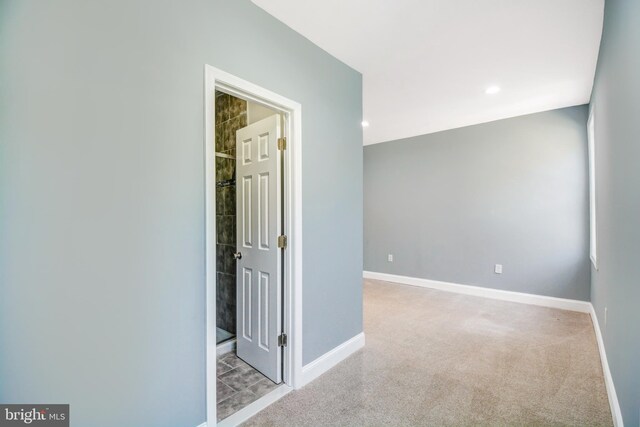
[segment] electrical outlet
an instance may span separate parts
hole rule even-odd
[[[388,262],[393,262],[393,254],[388,254]]]
[[[503,268],[502,264],[495,264],[495,267],[494,272],[497,274],[502,274],[503,270]]]
[[[604,309],[604,323],[606,329],[607,321],[608,313],[608,309],[606,306]]]

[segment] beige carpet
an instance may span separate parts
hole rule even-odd
[[[415,426],[538,425],[611,426],[612,422],[593,327],[587,314],[507,302],[369,280],[365,280],[364,291],[366,347],[304,388],[291,393],[248,421],[245,425],[294,426],[338,425],[343,426]]]

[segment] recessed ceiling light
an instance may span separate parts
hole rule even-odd
[[[497,94],[501,90],[499,86],[495,86],[495,85],[487,88],[485,92],[487,94]]]
[[[365,120],[364,119],[361,123],[362,127],[367,127],[369,126],[369,122]]]

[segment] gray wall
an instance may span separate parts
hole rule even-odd
[[[591,298],[598,317],[615,386],[626,426],[640,426],[640,168],[640,24],[640,2],[629,0],[606,0],[604,29],[592,100],[595,116],[596,187],[598,262],[599,270],[592,270],[592,283]],[[605,306],[608,310],[605,324]]]
[[[195,426],[205,421],[205,316],[204,247],[203,67],[207,62],[303,104],[304,325],[303,360],[307,363],[362,331],[362,183],[361,76],[245,0],[146,1],[142,0],[0,0],[0,175],[0,402],[70,403],[73,426]]]
[[[365,147],[365,270],[551,296],[584,300],[589,300],[590,276],[588,256],[588,163],[586,137],[587,107],[580,106],[514,118]],[[503,264],[503,275],[494,274],[494,264]],[[394,262],[387,262],[388,253],[394,254]]]

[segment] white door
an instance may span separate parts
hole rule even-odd
[[[236,248],[237,282],[237,355],[276,383],[280,383],[282,376],[282,353],[278,343],[278,336],[282,330],[280,273],[281,251],[278,247],[278,238],[281,218],[280,155],[278,149],[278,139],[280,135],[280,116],[276,114],[236,131],[236,162],[237,244]]]

